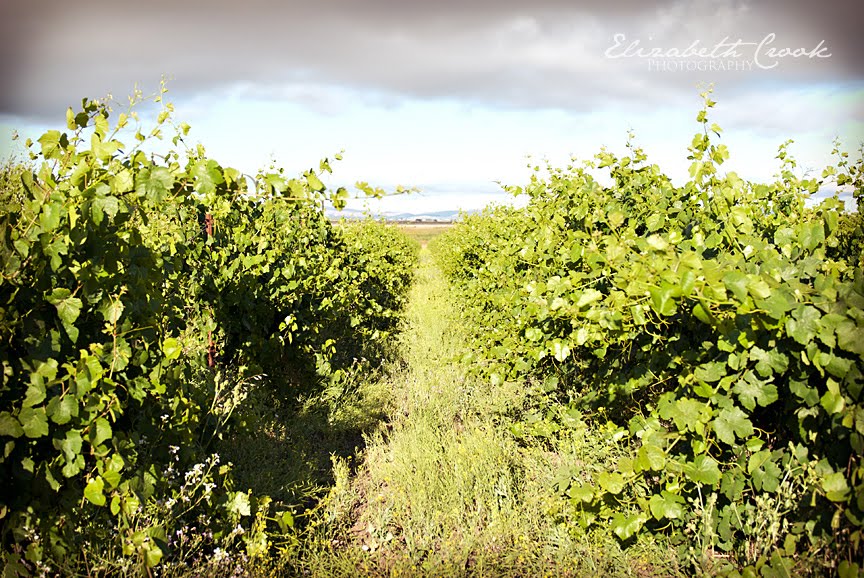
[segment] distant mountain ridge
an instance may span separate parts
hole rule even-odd
[[[398,212],[385,212],[371,213],[371,216],[375,218],[382,218],[387,221],[433,222],[449,222],[458,219],[461,211],[455,210],[438,211],[420,213]],[[362,219],[370,215],[368,212],[354,209],[350,209],[336,210],[328,207],[325,211],[328,217],[335,220],[342,218],[349,219]],[[466,211],[470,213],[475,211]]]

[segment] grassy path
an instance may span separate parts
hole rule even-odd
[[[320,507],[301,553],[303,574],[317,576],[512,576],[653,575],[663,571],[656,566],[658,551],[630,550],[624,555],[614,542],[587,535],[575,536],[562,525],[561,499],[554,490],[556,476],[564,464],[577,464],[591,453],[584,439],[572,439],[556,448],[520,446],[507,429],[505,416],[523,402],[518,384],[489,385],[467,377],[458,359],[462,352],[458,318],[445,283],[425,248],[407,311],[408,325],[402,343],[406,365],[367,387],[364,397],[383,401],[388,420],[366,437],[366,446],[357,465],[335,458],[335,485]]]

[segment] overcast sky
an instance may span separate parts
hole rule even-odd
[[[390,200],[385,209],[421,211],[476,207],[501,196],[496,181],[518,185],[527,178],[526,155],[565,163],[572,154],[587,159],[602,145],[621,151],[630,128],[653,160],[678,180],[686,175],[686,148],[695,130],[699,82],[713,82],[718,105],[713,117],[725,130],[723,139],[733,154],[727,167],[753,179],[767,180],[776,172],[776,146],[791,137],[803,171],[822,169],[837,135],[854,151],[864,138],[864,9],[861,1],[707,1],[697,2],[449,0],[435,2],[332,0],[305,3],[270,0],[153,0],[133,3],[116,0],[4,0],[0,6],[0,117],[2,148],[9,150],[12,128],[29,137],[62,124],[67,106],[110,93],[122,101],[137,82],[147,93],[156,90],[162,75],[170,77],[168,98],[176,104],[178,119],[192,124],[192,133],[220,163],[251,172],[273,160],[296,173],[343,149],[345,161],[335,164],[331,185],[363,180],[386,187],[402,184],[422,188],[422,197]],[[784,49],[798,50],[798,57],[782,53]]]

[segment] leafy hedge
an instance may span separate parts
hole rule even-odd
[[[678,187],[631,142],[623,158],[604,150],[583,167],[547,168],[548,176],[509,190],[530,196],[525,209],[498,208],[467,217],[440,240],[437,258],[465,302],[464,315],[477,336],[473,344],[483,362],[477,366],[493,380],[526,380],[544,399],[512,426],[518,436],[561,436],[586,420],[599,429],[612,428],[614,440],[628,452],[613,468],[573,467],[560,485],[574,525],[606,527],[625,542],[643,530],[667,534],[699,568],[713,573],[764,572],[815,571],[819,563],[840,569],[842,575],[857,575],[864,536],[864,397],[864,279],[852,232],[838,238],[838,224],[848,218],[835,197],[808,209],[804,199],[832,179],[862,195],[862,160],[843,157],[819,179],[798,179],[786,143],[779,148],[780,172],[773,184],[756,184],[717,170],[730,154],[717,140],[722,129],[707,119],[713,103],[707,93],[697,119],[702,128],[690,144],[690,181]],[[819,561],[800,559],[823,548],[832,553]]]
[[[275,170],[250,178],[207,157],[202,147],[179,150],[190,127],[177,124],[172,150],[163,156],[143,152],[171,123],[171,104],[163,104],[156,128],[144,136],[132,108],[110,124],[111,111],[105,103],[85,100],[80,111],[67,111],[68,133],[48,130],[31,148],[31,165],[6,165],[0,181],[0,428],[2,487],[0,502],[0,534],[7,573],[102,571],[140,570],[185,555],[180,537],[185,531],[201,535],[205,551],[232,546],[253,555],[266,552],[268,530],[288,530],[290,512],[270,512],[270,499],[233,491],[230,470],[211,450],[211,441],[231,430],[231,413],[244,398],[244,389],[257,375],[286,395],[313,390],[360,358],[376,363],[397,323],[416,255],[402,239],[365,254],[357,239],[332,226],[321,208],[325,198],[342,205],[346,191],[327,192],[318,175],[331,169],[327,162],[295,179]],[[118,140],[125,130],[135,139],[130,146]]]

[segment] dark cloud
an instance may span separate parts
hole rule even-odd
[[[40,117],[58,114],[84,96],[125,95],[137,81],[152,90],[162,74],[171,75],[174,98],[240,86],[274,98],[315,98],[296,86],[335,86],[396,97],[455,98],[508,107],[556,107],[582,111],[624,99],[636,107],[692,99],[694,85],[703,79],[742,93],[768,83],[779,85],[826,83],[861,84],[864,80],[864,37],[859,30],[863,10],[860,2],[781,1],[634,2],[543,0],[531,3],[503,0],[412,2],[389,0],[328,0],[312,3],[248,0],[241,2],[222,0],[155,0],[131,3],[102,0],[33,0],[0,3],[0,114]],[[628,58],[610,59],[604,55],[618,32],[648,48],[683,48],[696,40],[709,47],[725,37],[756,43],[770,33],[776,34],[775,47],[812,48],[822,41],[832,57],[821,59],[784,59],[776,69],[751,71],[652,71],[645,59]]]

